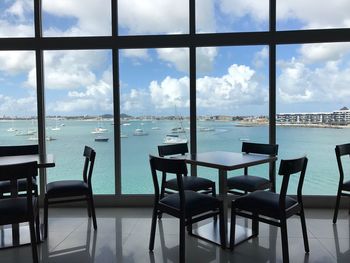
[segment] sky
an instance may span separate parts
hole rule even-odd
[[[277,112],[326,112],[336,110],[344,106],[350,107],[350,43],[321,43],[300,45],[282,45],[277,47]],[[246,47],[211,47],[197,48],[197,111],[199,115],[268,115],[268,46],[251,46]],[[189,50],[185,48],[120,50],[121,112],[132,115],[189,115]],[[69,51],[44,51],[44,60],[46,115],[99,115],[113,112],[111,50],[89,50]],[[111,15],[110,0],[43,0],[43,33],[45,37],[60,36],[111,36]],[[188,34],[188,0],[119,0],[118,10],[119,26],[119,35],[162,34]],[[263,31],[268,30],[268,0],[196,0],[196,33]],[[35,53],[31,51],[0,51],[0,116],[21,116],[36,115]],[[279,0],[277,6],[277,30],[288,30],[350,27],[350,0],[335,0],[331,2],[323,0]],[[34,36],[33,19],[33,0],[1,0],[0,5],[0,37],[30,37]]]

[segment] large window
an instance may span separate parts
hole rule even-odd
[[[111,52],[102,50],[84,50],[70,51],[48,51],[44,52],[45,69],[46,119],[46,139],[47,151],[55,154],[56,169],[48,169],[48,182],[60,179],[81,179],[84,160],[82,155],[85,145],[91,146],[97,151],[93,175],[93,189],[96,194],[111,194],[115,192],[114,185],[114,151],[113,114],[111,56]]]
[[[0,122],[0,145],[15,145],[32,144],[31,140],[37,140],[37,119],[36,84],[35,73],[36,73],[34,52],[30,51],[0,51],[0,81],[1,85],[0,92],[0,115],[2,120]]]
[[[148,154],[157,154],[157,145],[189,141],[189,85],[188,68],[189,54],[188,49],[182,48],[162,49],[121,50],[120,58],[121,104],[121,143],[122,193],[131,194],[153,193],[153,188],[148,158]]]
[[[349,122],[350,93],[348,88],[350,84],[350,43],[321,43],[319,44],[291,45],[279,46],[277,52],[277,141],[280,146],[279,158],[292,158],[296,156],[306,155],[309,160],[305,182],[304,193],[312,195],[336,195],[339,179],[334,149],[336,144],[348,143],[350,132],[348,128]]]

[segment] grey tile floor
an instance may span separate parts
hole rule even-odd
[[[145,208],[97,208],[98,224],[98,230],[94,231],[91,223],[88,219],[86,210],[81,208],[50,208],[49,217],[49,234],[48,239],[38,246],[41,262],[83,263],[88,262],[102,263],[115,262],[178,262],[178,220],[170,217],[165,217],[158,222],[154,253],[149,253],[148,246],[151,218],[151,209]],[[338,224],[332,225],[332,210],[307,209],[306,212],[310,251],[309,255],[304,253],[302,234],[299,217],[289,218],[288,225],[290,262],[350,262],[350,217],[345,210],[340,211]],[[237,246],[233,252],[228,249],[224,250],[214,244],[186,235],[186,262],[282,262],[282,257],[280,231],[276,227],[260,224],[260,236]],[[30,246],[24,246],[17,248],[0,250],[0,263],[12,263],[31,262],[31,251]],[[244,219],[239,219],[237,224],[245,224]]]

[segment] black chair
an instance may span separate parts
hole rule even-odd
[[[24,155],[28,155],[39,154],[39,150],[38,145],[17,145],[15,146],[0,146],[0,157],[9,156]],[[0,182],[0,198],[6,198],[6,193],[9,197],[10,196],[11,190],[11,186],[10,181],[2,181],[4,182]],[[18,188],[19,192],[25,192],[27,188],[26,181],[26,179],[20,179],[22,180],[18,180]],[[36,179],[34,176],[32,180],[33,186],[34,196],[38,197],[38,188],[37,184]],[[18,194],[21,195],[21,193]]]
[[[38,262],[37,243],[40,235],[39,222],[39,212],[37,204],[38,200],[33,194],[33,187],[32,178],[37,176],[37,162],[30,162],[28,163],[23,163],[8,165],[4,165],[0,166],[0,182],[11,181],[11,197],[0,199],[0,225],[17,224],[25,222],[29,222],[31,246],[32,248],[32,254],[33,262]],[[26,180],[26,195],[18,196],[19,188],[18,180]],[[24,192],[23,188],[20,192]]]
[[[46,192],[44,200],[44,223],[45,227],[44,236],[46,239],[48,232],[48,205],[53,204],[70,202],[81,201],[87,201],[88,212],[88,216],[91,217],[92,215],[94,229],[97,229],[95,210],[93,198],[92,184],[91,182],[96,153],[91,147],[85,146],[83,156],[85,157],[85,161],[83,171],[83,180],[66,180],[51,182],[46,185]]]
[[[221,245],[224,249],[226,245],[226,241],[224,219],[223,202],[211,196],[184,189],[183,179],[187,174],[187,167],[185,161],[180,159],[172,159],[150,156],[150,163],[154,187],[155,193],[152,221],[151,232],[149,246],[150,251],[153,251],[154,246],[157,218],[158,212],[163,212],[180,219],[180,249],[179,262],[185,262],[185,227],[188,226],[189,233],[192,233],[192,224],[219,214],[220,220],[220,229]],[[160,199],[160,190],[157,175],[157,171],[161,173],[168,173],[176,175],[178,187],[178,193],[170,194]]]
[[[346,181],[344,181],[344,174],[342,162],[342,156],[346,155],[350,155],[350,142],[349,144],[337,145],[335,148],[336,157],[338,166],[339,173],[340,175],[338,189],[335,208],[333,219],[333,223],[335,224],[337,220],[338,213],[340,201],[341,196],[350,196],[350,180]],[[350,206],[349,208],[349,215],[350,213]]]
[[[268,191],[256,191],[240,197],[233,201],[232,200],[231,217],[231,226],[236,225],[236,215],[238,215],[252,219],[252,228],[253,236],[257,236],[259,231],[259,222],[263,222],[269,224],[280,227],[281,231],[282,242],[283,262],[285,263],[289,262],[287,227],[287,219],[296,214],[300,216],[303,235],[305,252],[309,253],[309,248],[305,218],[302,200],[302,188],[308,159],[305,157],[291,160],[281,160],[279,171],[279,175],[283,175],[283,179],[280,194],[278,194]],[[297,200],[287,195],[288,184],[291,175],[296,173],[300,173],[297,189]],[[230,248],[233,249],[235,244],[235,227],[231,227],[230,244]]]
[[[248,175],[248,167],[244,168],[244,175],[238,176],[234,176],[227,179],[227,185],[228,193],[239,195],[247,194],[249,192],[253,192],[259,190],[264,190],[269,189],[275,193],[275,177],[274,179],[275,162],[271,162],[270,168],[269,179],[264,178],[259,176]],[[278,145],[256,143],[242,142],[242,152],[247,154],[251,153],[256,154],[260,154],[273,156],[277,156],[278,152]]]
[[[187,176],[183,177],[183,184],[184,190],[190,190],[206,194],[210,194],[214,197],[216,197],[216,193],[215,182],[204,178],[192,176]],[[163,157],[180,155],[184,155],[188,153],[188,147],[187,143],[178,143],[180,144],[158,145],[158,152],[159,156]],[[167,194],[171,194],[178,191],[177,178],[167,180],[166,172],[162,173],[162,178],[160,198],[162,198]],[[161,214],[159,214],[159,218],[161,218]]]

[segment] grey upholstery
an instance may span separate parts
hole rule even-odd
[[[185,190],[189,190],[198,191],[212,187],[213,183],[212,181],[204,178],[199,177],[187,176],[185,177],[183,177],[183,185]],[[166,188],[172,189],[178,191],[178,188],[177,179],[175,178],[167,181],[166,182]]]
[[[271,183],[269,180],[262,177],[255,176],[251,175],[245,175],[241,176],[236,176],[229,178],[228,177],[227,184],[229,189],[237,189],[242,191],[253,192],[257,190],[262,190],[266,189],[270,187]]]
[[[89,192],[89,188],[88,184],[81,180],[64,180],[62,181],[58,181],[52,182],[47,184],[47,191],[46,193],[49,198],[52,197],[57,197],[76,196],[87,195]]]

